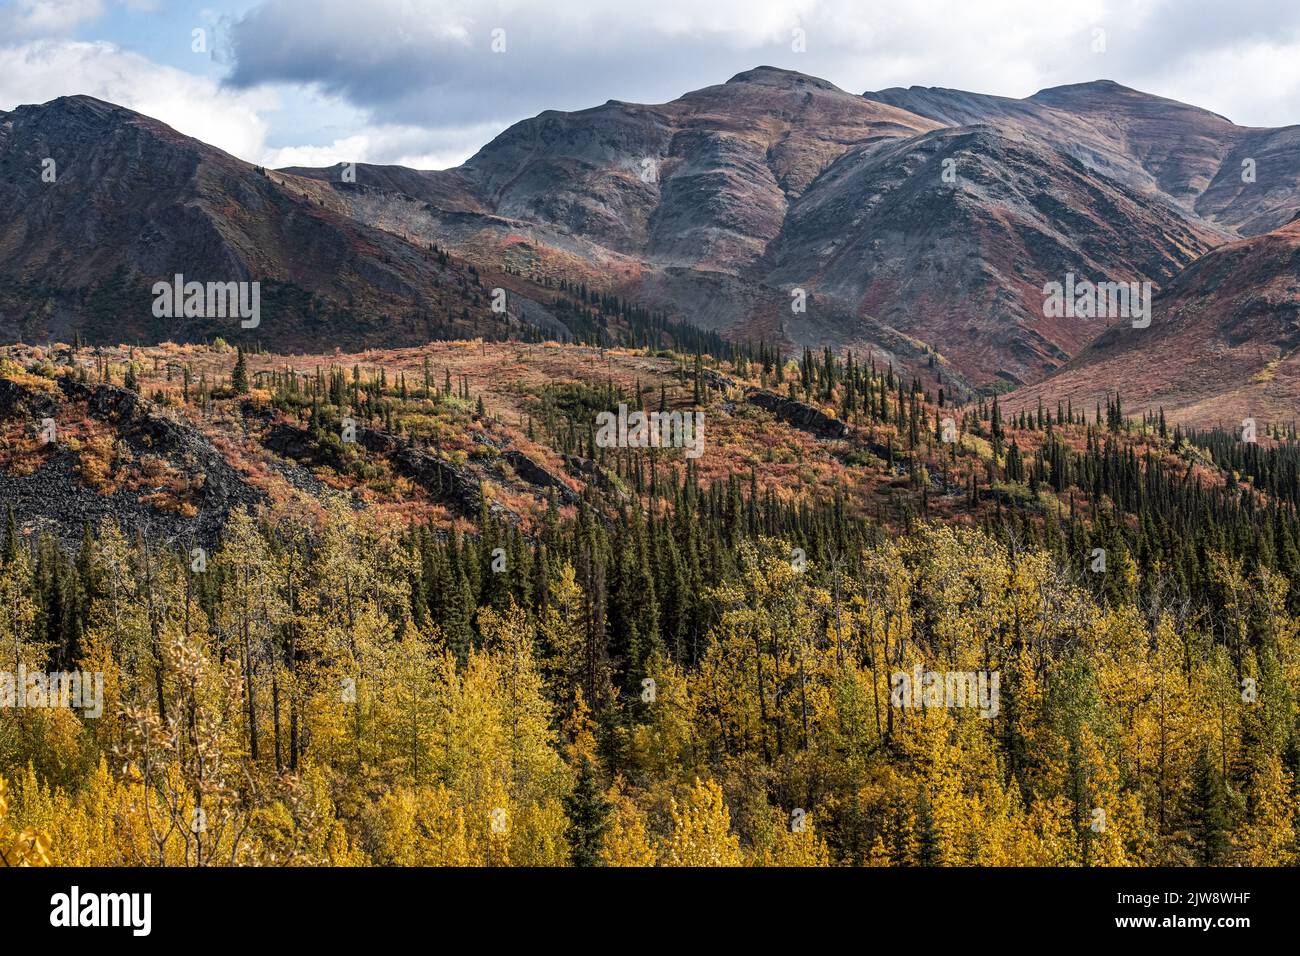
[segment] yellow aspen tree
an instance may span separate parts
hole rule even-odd
[[[30,828],[16,829],[6,821],[9,812],[8,797],[8,782],[0,776],[0,864],[19,867],[44,866],[51,866],[50,853],[51,847],[49,837],[43,832]]]
[[[663,865],[697,867],[739,866],[743,864],[738,837],[730,832],[730,815],[723,799],[721,788],[713,781],[702,782],[697,780],[680,802],[672,799],[670,809],[673,830],[660,851],[660,859]]]
[[[110,866],[124,863],[119,826],[120,806],[129,794],[111,775],[105,755],[101,754],[95,766],[86,777],[73,803],[58,817],[53,834],[58,852],[57,864],[72,866]]]
[[[415,822],[418,803],[414,791],[407,787],[400,787],[381,795],[377,801],[364,815],[364,847],[378,866],[413,866],[419,863],[420,848]]]
[[[756,847],[749,860],[751,865],[781,867],[825,867],[831,864],[829,848],[816,829],[813,813],[798,808],[788,815],[774,808],[771,818],[767,836],[761,847]]]
[[[571,787],[570,772],[560,756],[560,742],[553,729],[553,709],[545,694],[544,681],[534,653],[535,632],[524,611],[513,603],[501,614],[487,607],[480,612],[479,622],[496,676],[506,760],[504,784],[515,812],[510,825],[511,855],[516,865],[559,865],[567,858],[566,823],[562,800]]]
[[[1124,866],[1132,864],[1126,847],[1141,830],[1143,822],[1140,813],[1131,801],[1121,792],[1119,771],[1112,758],[1104,751],[1102,743],[1088,726],[1084,725],[1080,731],[1080,762],[1088,790],[1085,809],[1088,814],[1081,826],[1081,837],[1087,841],[1086,863],[1092,866]]]
[[[472,862],[463,807],[457,805],[451,793],[444,786],[423,788],[419,793],[416,821],[419,834],[419,865],[430,866],[468,866]]]
[[[217,624],[223,645],[237,656],[241,673],[243,721],[250,758],[256,763],[270,755],[265,738],[268,715],[263,685],[269,678],[273,659],[272,648],[273,635],[285,619],[286,611],[278,585],[280,577],[276,559],[271,553],[254,517],[244,508],[232,512],[224,530],[222,547],[217,556],[225,573],[226,590]]]
[[[626,734],[628,763],[650,778],[670,787],[693,780],[702,767],[698,766],[700,746],[696,736],[701,732],[699,684],[690,680],[679,666],[656,654],[647,661],[647,679],[651,682],[642,686],[641,699],[646,720],[633,726],[630,731],[619,730],[619,734]]]
[[[1077,836],[1072,815],[1072,804],[1063,794],[1051,797],[1041,797],[1034,801],[1026,817],[1025,865],[1036,866],[1068,866],[1077,854]]]
[[[431,776],[433,770],[431,753],[433,732],[434,694],[429,642],[408,618],[401,639],[386,647],[384,674],[381,696],[383,709],[379,720],[390,762],[402,768],[402,775],[409,785],[418,788]]]
[[[1295,826],[1297,810],[1293,780],[1276,754],[1262,754],[1252,773],[1249,794],[1249,820],[1238,839],[1239,848],[1243,856],[1243,864],[1250,866],[1294,866],[1298,858]]]
[[[617,781],[606,795],[612,806],[611,823],[604,836],[601,857],[605,865],[615,867],[650,867],[656,865],[657,853],[648,833],[645,815],[630,796],[624,792],[622,781]]]
[[[874,839],[867,857],[866,865],[870,867],[888,867],[892,865],[892,861],[889,852],[884,843],[882,837],[878,834]]]

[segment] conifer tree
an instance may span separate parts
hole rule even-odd
[[[237,394],[248,394],[249,386],[246,361],[244,350],[240,346],[237,350],[236,360],[232,374],[232,389]]]

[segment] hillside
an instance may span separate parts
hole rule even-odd
[[[1253,445],[1228,432],[1189,433],[1154,417],[1046,406],[1007,416],[996,399],[958,406],[885,368],[809,353],[779,361],[768,351],[726,362],[655,350],[478,340],[348,354],[242,354],[220,344],[107,349],[8,347],[0,358],[0,484],[10,508],[0,542],[0,627],[27,670],[103,669],[102,710],[0,708],[0,772],[14,782],[13,823],[48,836],[27,850],[40,863],[108,866],[226,861],[243,866],[1147,866],[1278,865],[1296,860],[1292,788],[1300,596],[1300,446],[1295,429],[1267,422]],[[613,438],[598,423],[641,412],[698,417],[692,445]],[[209,826],[188,830],[190,795],[201,785]],[[1272,801],[1276,816],[1219,796],[1237,791]],[[149,812],[165,821],[150,832],[135,824]]]
[[[88,97],[76,95],[0,114],[0,339],[35,341],[194,341],[217,336],[286,349],[425,341],[440,334],[474,331],[476,320],[488,321],[488,288],[464,262],[442,260],[428,245],[420,247],[351,219],[308,193],[315,185],[274,176],[137,113]],[[190,282],[260,282],[260,324],[244,330],[238,318],[155,317],[152,285],[181,274]],[[54,181],[41,178],[48,167]]]
[[[601,277],[624,295],[672,309],[697,324],[737,339],[776,339],[793,346],[876,349],[915,369],[919,363],[882,330],[926,344],[949,362],[954,373],[979,384],[1035,382],[1065,362],[1100,329],[1042,320],[1041,286],[1071,271],[1105,280],[1147,280],[1159,287],[1199,255],[1236,235],[1235,226],[1294,212],[1297,197],[1277,184],[1300,177],[1300,155],[1285,149],[1286,131],[1247,131],[1205,111],[1105,83],[1045,91],[1026,101],[917,89],[856,96],[800,73],[761,67],[663,105],[614,103],[574,113],[547,112],[509,128],[455,171],[419,173],[387,167],[359,167],[357,185],[332,185],[350,215],[381,228],[442,243],[473,260],[507,262],[525,274]],[[1268,185],[1230,192],[1226,178],[1230,154],[1269,134]],[[797,314],[788,308],[793,289],[811,293],[816,307]],[[337,170],[292,169],[293,174],[334,182]]]
[[[1106,331],[1059,371],[1041,383],[1012,393],[1005,401],[1009,409],[1031,408],[1039,401],[1071,401],[1078,407],[1090,407],[1118,390],[1131,412],[1163,409],[1170,419],[1204,427],[1219,424],[1234,428],[1247,416],[1262,422],[1293,422],[1300,411],[1300,218],[1274,231],[1215,249],[1180,274],[1155,301],[1151,326],[1140,330],[1121,323]]]
[[[1242,127],[1215,113],[1104,80],[1046,89],[1022,100],[946,89],[918,87],[888,89],[864,94],[868,99],[907,110],[952,127],[988,123],[1002,130],[1014,130],[1048,141],[1100,175],[1119,181],[1140,193],[1165,200],[1189,216],[1232,236],[1249,236],[1272,230],[1290,220],[1300,203],[1300,126],[1275,129]],[[1242,160],[1254,159],[1254,182],[1244,182]]]

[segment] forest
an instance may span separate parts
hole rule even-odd
[[[666,407],[668,385],[546,387],[521,430],[563,453],[588,452],[626,493],[563,505],[553,496],[534,522],[507,521],[485,493],[474,522],[378,522],[341,492],[233,510],[212,548],[157,541],[109,519],[85,528],[78,546],[21,531],[10,508],[0,549],[0,660],[7,671],[102,674],[102,715],[67,707],[0,707],[0,852],[6,862],[72,865],[729,866],[946,866],[1295,865],[1300,823],[1300,477],[1293,425],[1246,447],[1229,433],[1185,431],[1154,413],[1131,419],[1120,404],[1003,414],[996,396],[959,406],[886,370],[825,354],[787,360],[762,348],[735,356],[725,371],[827,409],[865,434],[870,460],[905,487],[906,497],[871,507],[850,494],[773,488],[759,469],[705,477],[679,451],[594,448],[592,411],[625,401]],[[426,360],[422,386],[396,375],[289,375],[270,363],[254,385],[242,350],[225,381],[167,384],[191,410],[253,398],[305,425],[341,474],[364,475],[354,449],[329,442],[342,415],[409,433],[403,411],[423,402],[477,421],[491,414],[449,370],[440,390]],[[951,706],[951,698],[895,695],[898,674],[996,675],[996,707]],[[674,360],[680,398],[714,410],[726,399],[695,358]],[[154,385],[144,364],[125,366],[127,386],[146,392]]]

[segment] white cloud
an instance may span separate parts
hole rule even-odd
[[[1300,93],[1288,84],[1278,91],[1273,70],[1285,57],[1300,59],[1300,7],[1287,0],[1157,0],[1074,0],[1065,4],[1028,0],[986,0],[964,4],[943,0],[659,0],[649,6],[619,0],[404,0],[264,0],[232,22],[233,84],[246,88],[265,83],[310,84],[370,112],[375,123],[460,127],[489,117],[519,119],[548,108],[578,109],[610,98],[659,103],[763,63],[821,76],[854,93],[896,85],[946,86],[1010,96],[1026,96],[1048,86],[1108,78],[1161,96],[1192,89],[1202,98],[1196,103],[1253,124],[1300,120]],[[506,53],[491,52],[491,32],[506,30]],[[806,35],[806,51],[791,50],[791,32],[797,25]],[[1094,30],[1105,30],[1106,52],[1093,52]],[[1207,65],[1234,72],[1207,74]]]
[[[854,93],[897,85],[943,86],[1021,97],[1048,86],[1104,78],[1202,106],[1249,126],[1300,123],[1300,9],[1290,0],[1235,0],[1230,10],[1218,0],[1076,0],[1064,5],[1035,0],[985,0],[967,5],[937,0],[656,0],[651,7],[615,0],[262,0],[237,12],[217,1],[202,16],[218,28],[211,74],[201,77],[107,42],[73,42],[65,36],[101,15],[120,16],[151,7],[158,0],[12,0],[1,12],[0,109],[74,93],[88,93],[141,111],[250,161],[272,166],[357,161],[439,168],[460,162],[508,124],[547,109],[580,109],[612,99],[659,103],[764,63],[821,76]],[[506,29],[507,53],[491,53],[491,32]],[[1107,52],[1097,55],[1090,49],[1094,29],[1106,30]],[[806,35],[806,53],[791,50],[791,32],[798,26]]]
[[[0,33],[7,36],[25,38],[66,33],[86,21],[97,18],[105,12],[102,0],[12,0],[8,9],[0,12]]]
[[[1167,96],[1213,110],[1238,123],[1259,126],[1284,126],[1300,124],[1300,44],[1287,45],[1270,42],[1252,42],[1231,48],[1205,51],[1190,57],[1191,70],[1161,77],[1161,86]]]
[[[114,103],[158,119],[181,132],[254,162],[263,154],[267,125],[258,112],[272,107],[277,99],[271,91],[233,91],[221,88],[217,81],[161,65],[109,43],[39,40],[14,47],[0,48],[0,109],[10,109],[21,104],[41,103],[64,95],[85,94]]]
[[[85,94],[133,109],[250,162],[273,167],[292,165],[329,165],[342,161],[405,165],[428,170],[458,165],[505,126],[497,121],[438,129],[394,124],[370,124],[363,113],[310,89],[295,91],[294,107],[305,114],[334,115],[349,123],[347,134],[324,144],[294,144],[271,147],[266,142],[282,98],[272,89],[234,90],[221,86],[218,80],[159,64],[109,43],[43,39],[0,49],[0,110],[49,101],[63,95]]]
[[[361,127],[357,132],[324,145],[294,145],[265,150],[261,164],[274,168],[294,166],[326,167],[342,162],[356,162],[404,166],[424,170],[449,168],[461,164],[503,128],[503,124],[488,123],[464,128],[445,130],[432,130],[417,126],[369,125]]]

